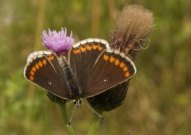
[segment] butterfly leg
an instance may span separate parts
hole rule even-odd
[[[81,103],[81,100],[80,99],[76,99],[72,102],[75,104],[73,110],[71,114],[70,119],[67,125],[70,126],[72,121],[73,115],[77,107],[78,108],[79,108]]]
[[[104,120],[104,118],[101,114],[97,112],[91,107],[82,100],[80,101],[85,105],[95,114],[102,120]]]

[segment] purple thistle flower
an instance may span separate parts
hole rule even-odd
[[[44,46],[58,54],[63,53],[67,53],[70,48],[71,48],[74,43],[74,39],[72,35],[72,31],[70,34],[70,36],[67,36],[67,29],[65,28],[63,29],[62,27],[61,31],[58,31],[58,32],[54,30],[52,32],[49,28],[48,32],[44,31],[42,33],[42,38]]]

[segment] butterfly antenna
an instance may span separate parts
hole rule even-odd
[[[68,126],[70,126],[72,122],[72,118],[75,110],[76,110],[77,105],[75,103],[73,110],[71,114],[70,119],[67,125]]]
[[[80,101],[85,105],[93,112],[101,119],[104,120],[104,117],[100,114],[97,112],[91,107],[82,100]]]

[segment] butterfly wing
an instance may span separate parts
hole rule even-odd
[[[83,40],[74,45],[72,49],[70,50],[68,58],[69,58],[69,62],[70,66],[72,69],[75,75],[79,85],[82,89],[82,93],[84,91],[84,87],[86,84],[87,80],[87,76],[88,76],[91,74],[93,66],[94,66],[95,62],[98,57],[102,52],[104,50],[107,48],[109,48],[109,43],[108,45],[107,41],[99,39],[85,39],[87,40]]]
[[[99,94],[123,82],[128,80],[131,76],[135,74],[136,70],[134,65],[132,61],[127,57],[123,54],[116,50],[114,51],[111,50],[107,41],[99,39],[88,39],[82,41],[78,43],[72,48],[70,53],[69,54],[69,59],[71,68],[72,68],[75,75],[78,80],[79,85],[81,88],[83,97],[91,97]]]
[[[60,65],[56,55],[55,55],[49,51],[37,51],[39,52],[34,52],[30,54],[27,60],[27,63],[24,70],[24,74],[25,78],[36,84],[45,89],[49,92],[57,96],[65,99],[69,99],[68,91],[67,90],[67,86],[66,82],[64,78],[64,74],[63,70]]]
[[[127,57],[122,53],[121,53],[117,50],[113,50],[107,49],[100,54],[95,63],[95,64],[92,69],[91,75],[88,76],[86,84],[86,89],[84,93],[84,96],[87,97],[91,97],[97,95],[122,83],[129,80],[136,72],[136,69],[134,63]]]

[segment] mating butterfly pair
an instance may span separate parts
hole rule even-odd
[[[122,53],[117,50],[112,50],[109,45],[107,41],[100,39],[93,39],[89,39],[83,40],[75,44],[68,52],[67,56],[61,54],[61,55],[56,54],[50,51],[39,51],[31,53],[28,57],[26,67],[25,65],[24,74],[25,78],[45,89],[52,94],[64,99],[69,100],[73,99],[75,100],[79,100],[82,98],[86,98],[93,97],[102,93],[126,81],[136,73],[136,69],[134,63],[126,56]]]

